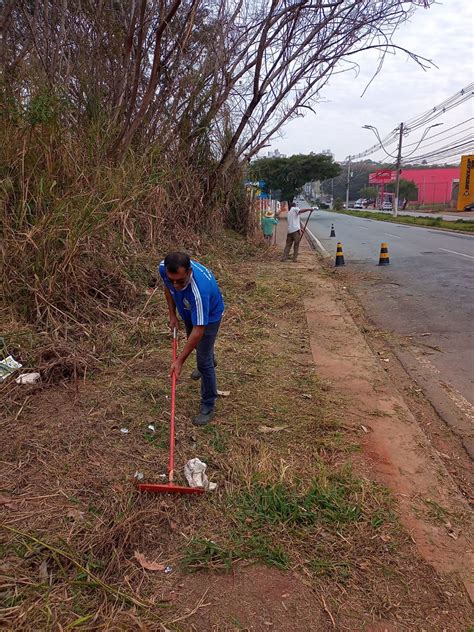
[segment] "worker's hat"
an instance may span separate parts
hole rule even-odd
[[[274,214],[272,210],[266,210],[264,214],[265,216],[266,217],[271,218],[275,215]]]

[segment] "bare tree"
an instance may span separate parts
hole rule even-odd
[[[375,3],[370,0],[292,1],[265,0],[256,4],[250,21],[248,15],[232,25],[231,32],[239,49],[239,34],[245,31],[244,54],[233,53],[231,62],[232,74],[236,80],[226,100],[226,108],[231,110],[235,131],[220,157],[219,172],[226,172],[233,160],[256,154],[288,120],[313,107],[332,74],[350,69],[355,64],[351,60],[363,51],[374,49],[380,51],[380,68],[386,54],[398,51],[406,53],[424,69],[430,61],[397,45],[394,40],[395,32],[412,14],[419,3],[390,0]]]
[[[68,102],[63,114],[67,126],[87,126],[100,119],[102,155],[119,161],[131,146],[146,148],[160,143],[170,154],[178,153],[198,168],[204,160],[209,168],[206,177],[208,192],[213,192],[221,176],[256,153],[291,119],[313,109],[332,74],[354,68],[359,53],[372,49],[380,50],[380,67],[386,53],[404,52],[423,68],[430,62],[398,46],[394,38],[397,30],[420,4],[419,0],[213,0],[109,0],[102,2],[59,0],[19,0],[3,4],[2,19],[3,35],[0,56],[4,71],[6,91],[24,107],[42,87]]]

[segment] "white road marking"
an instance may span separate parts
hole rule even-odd
[[[390,233],[384,233],[385,235],[389,235],[396,238],[401,238],[401,236]]]
[[[447,249],[443,248],[439,248],[439,250],[441,250],[447,252],[464,257],[471,259],[474,259],[474,256],[469,255],[462,253],[456,252],[458,251],[454,251]]]

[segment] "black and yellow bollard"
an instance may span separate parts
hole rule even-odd
[[[379,261],[379,266],[383,266],[391,264],[390,263],[390,261],[388,251],[388,247],[387,243],[382,243],[381,246]]]
[[[330,235],[331,239],[332,237],[336,237],[335,228],[334,230],[334,226],[332,223],[331,228]]]
[[[335,265],[336,267],[345,265],[344,256],[343,254],[342,243],[338,242],[337,245],[336,256]]]

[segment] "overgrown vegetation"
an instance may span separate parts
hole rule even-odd
[[[248,162],[286,122],[314,104],[332,73],[354,55],[368,48],[397,51],[394,33],[416,8],[417,1],[388,0],[376,8],[370,0],[321,3],[282,3],[268,1],[142,0],[92,4],[54,0],[34,3],[22,0],[2,3],[1,18],[4,36],[0,45],[2,118],[0,130],[1,156],[2,283],[11,321],[62,338],[97,341],[96,324],[115,322],[136,305],[149,273],[143,262],[149,252],[162,250],[170,244],[188,249],[200,235],[229,227],[248,235],[253,233],[257,220],[245,198],[242,183]],[[423,58],[412,55],[413,60],[425,65]]]
[[[345,210],[341,208],[334,208],[334,210],[353,216],[402,224],[406,224],[433,227],[465,232],[474,232],[474,221],[466,220],[447,221],[439,217],[418,217],[399,215],[396,217],[388,213],[367,211]]]

